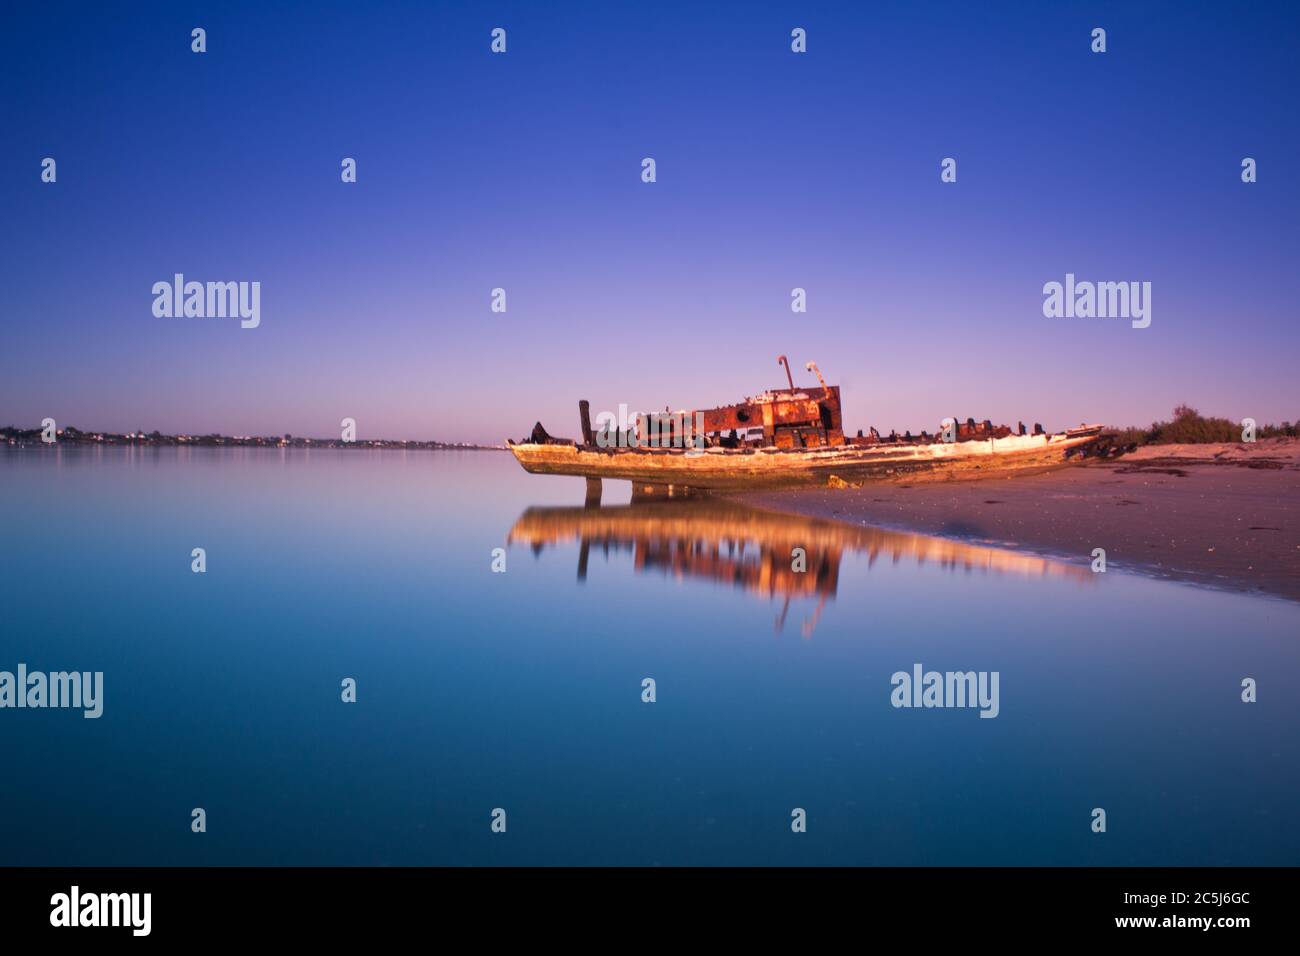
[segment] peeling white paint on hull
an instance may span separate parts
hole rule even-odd
[[[509,448],[524,469],[530,473],[604,478],[722,490],[804,484],[825,484],[832,474],[846,481],[937,480],[985,477],[1002,472],[1048,467],[1064,462],[1066,454],[1095,440],[1103,427],[1098,424],[1051,435],[1012,435],[1002,438],[945,443],[891,444],[791,450],[769,448],[692,450],[636,448],[606,449],[560,444],[510,444]]]

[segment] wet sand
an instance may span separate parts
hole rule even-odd
[[[1300,439],[1272,439],[1251,444],[1148,446],[1118,459],[1067,466],[1044,473],[996,479],[908,484],[871,483],[855,488],[823,488],[749,493],[742,500],[769,509],[950,537],[1050,555],[1089,567],[1093,548],[1105,548],[1108,570],[1129,571],[1300,601]]]

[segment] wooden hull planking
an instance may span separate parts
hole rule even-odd
[[[649,448],[604,448],[566,444],[509,443],[510,450],[528,473],[619,479],[648,484],[685,486],[705,490],[733,490],[806,484],[825,485],[834,476],[844,481],[953,480],[987,477],[1009,472],[1046,468],[1063,463],[1069,454],[1096,440],[1103,426],[1087,426],[1057,434],[1021,435],[947,443],[886,443],[803,449],[756,448],[661,449]]]

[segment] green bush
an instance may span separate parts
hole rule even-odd
[[[1242,430],[1241,424],[1224,418],[1204,417],[1195,409],[1185,404],[1181,404],[1174,409],[1172,421],[1155,422],[1149,428],[1131,427],[1114,431],[1114,443],[1121,446],[1155,444],[1188,444],[1240,442]],[[1280,425],[1265,425],[1257,429],[1257,438],[1294,437],[1300,432],[1300,421],[1294,423],[1285,421]]]

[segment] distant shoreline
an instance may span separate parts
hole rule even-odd
[[[309,449],[324,448],[357,449],[504,451],[506,446],[424,440],[360,439],[354,440],[308,438],[286,434],[282,436],[253,436],[166,434],[157,431],[149,432],[120,433],[83,431],[72,426],[57,430],[55,442],[44,442],[42,429],[21,429],[8,426],[0,429],[0,446],[31,446],[54,447],[65,445],[97,447],[110,446],[143,447],[207,447],[298,448]]]

